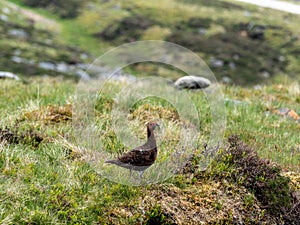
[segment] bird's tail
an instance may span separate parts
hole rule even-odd
[[[105,161],[105,163],[110,164],[114,164],[118,166],[120,166],[126,168],[131,168],[131,166],[122,162],[118,160],[107,160],[109,161]]]
[[[117,160],[108,160],[106,161],[105,162],[105,163],[110,164],[114,164],[118,165],[119,163],[119,161]]]

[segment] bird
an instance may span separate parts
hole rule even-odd
[[[130,179],[132,176],[132,170],[137,171],[140,173],[140,178],[142,179],[144,171],[152,165],[155,161],[157,157],[157,150],[156,139],[154,133],[155,128],[159,126],[159,124],[155,122],[149,122],[147,125],[147,139],[146,143],[127,152],[120,156],[116,159],[105,161],[105,163],[109,164],[113,164],[130,170]]]

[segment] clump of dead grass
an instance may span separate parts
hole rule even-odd
[[[34,110],[24,112],[20,120],[22,121],[26,120],[27,121],[40,121],[47,125],[47,124],[64,122],[65,121],[70,121],[72,118],[72,106],[71,104],[67,104],[65,105],[59,106],[55,105],[51,105]]]
[[[145,104],[138,106],[136,110],[132,111],[132,112],[129,116],[129,120],[138,119],[143,122],[147,122],[152,120],[156,118],[164,119],[170,121],[179,121],[179,116],[177,112],[174,108],[169,107],[157,106],[153,106],[149,104]]]

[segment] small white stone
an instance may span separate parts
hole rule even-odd
[[[207,87],[210,86],[211,82],[211,81],[203,77],[197,76],[186,76],[179,78],[175,83],[175,87],[181,89],[202,89]]]
[[[11,79],[20,80],[20,79],[17,75],[10,72],[2,71],[0,71],[0,78],[10,78]]]

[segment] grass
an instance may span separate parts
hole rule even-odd
[[[88,224],[92,222],[105,223],[134,223],[140,220],[145,221],[160,221],[167,224],[172,220],[164,202],[157,199],[167,194],[166,190],[170,189],[177,193],[173,200],[174,204],[181,198],[187,198],[186,203],[180,201],[176,203],[185,207],[193,207],[198,210],[194,204],[200,204],[203,209],[207,210],[212,206],[219,214],[215,221],[232,221],[232,215],[225,213],[228,208],[228,203],[234,200],[228,195],[220,196],[215,194],[215,188],[219,185],[216,176],[225,170],[229,177],[234,170],[227,169],[220,163],[214,170],[214,175],[197,172],[179,174],[169,179],[165,184],[161,184],[142,187],[125,186],[113,183],[98,174],[100,168],[96,168],[82,160],[82,152],[78,151],[79,146],[70,144],[72,139],[72,122],[70,118],[72,112],[68,105],[72,103],[73,96],[77,85],[74,81],[61,82],[56,78],[39,79],[33,78],[28,86],[17,81],[1,80],[1,90],[5,90],[0,96],[0,102],[5,103],[0,105],[1,118],[0,122],[2,130],[6,127],[17,136],[24,138],[18,143],[2,140],[0,147],[0,184],[1,206],[0,221],[7,224],[24,223],[63,223],[74,224],[79,223]],[[234,133],[239,134],[242,140],[258,150],[259,155],[279,164],[286,170],[299,172],[299,140],[297,134],[300,125],[293,120],[273,113],[272,108],[293,106],[294,110],[300,112],[298,93],[291,90],[297,90],[297,83],[287,83],[279,85],[264,86],[260,89],[254,91],[250,89],[232,86],[222,87],[226,98],[227,120],[226,137]],[[130,122],[133,133],[141,138],[145,138],[143,124],[153,115],[164,118],[167,123],[164,128],[166,132],[173,129],[171,125],[177,121],[177,116],[169,105],[156,99],[138,102],[133,109]],[[98,101],[96,117],[104,126],[100,127],[104,145],[112,152],[124,152],[124,146],[119,144],[110,126],[111,122],[110,113],[114,92],[104,91]],[[243,202],[248,211],[266,218],[269,214],[263,211],[257,212],[257,201],[251,193],[241,189],[243,184],[233,183],[231,187],[239,200],[234,201]],[[201,96],[201,92],[189,92],[193,99],[203,111],[204,102]],[[204,138],[209,134],[209,119],[201,121]],[[114,90],[118,92],[120,84],[112,82],[107,90]],[[41,142],[33,144],[34,134],[43,137]],[[161,151],[172,146],[171,142],[160,145]],[[228,184],[221,182],[222,190],[227,193]],[[125,170],[122,177],[127,179],[129,171]],[[145,174],[146,179],[152,176],[150,172]],[[204,200],[211,203],[192,203]],[[244,221],[250,217],[245,213],[240,213],[245,216]],[[144,215],[138,207],[144,207]],[[188,219],[189,212],[181,220]],[[171,134],[167,139],[172,139],[175,134]],[[199,197],[195,188],[202,193]],[[200,144],[197,150],[203,149]],[[180,216],[185,211],[178,212]],[[293,156],[290,149],[294,149]],[[10,96],[10,101],[5,101]],[[205,113],[209,116],[209,111]]]
[[[96,56],[99,56],[111,48],[111,46],[102,42],[97,41],[93,36],[87,34],[86,27],[78,22],[74,22],[74,20],[61,20],[60,24],[62,24],[62,31],[60,35],[61,42],[65,44],[69,44],[70,45],[79,47],[80,49],[84,49],[90,53]]]
[[[293,75],[299,73],[299,60],[296,56],[300,45],[298,40],[291,37],[298,35],[298,17],[266,9],[261,14],[255,6],[246,5],[251,17],[245,17],[245,3],[233,4],[227,1],[164,0],[148,2],[142,1],[128,1],[121,4],[117,1],[101,2],[101,7],[95,2],[92,8],[85,8],[80,16],[73,20],[62,20],[40,9],[31,9],[60,24],[62,30],[59,35],[48,29],[33,29],[34,35],[27,40],[21,40],[7,36],[6,30],[13,28],[29,29],[23,17],[9,16],[13,23],[9,26],[1,21],[0,46],[3,51],[0,66],[16,72],[26,79],[24,83],[11,80],[0,80],[0,224],[176,224],[197,224],[201,222],[215,224],[231,224],[235,223],[254,224],[262,222],[269,224],[289,223],[287,209],[297,222],[299,197],[291,197],[299,194],[300,182],[299,177],[300,159],[299,124],[294,119],[275,113],[278,108],[286,107],[300,114],[299,79]],[[124,130],[117,134],[112,125],[116,119],[111,112],[116,106],[116,95],[127,83],[111,82],[87,104],[83,101],[76,105],[73,100],[77,87],[76,81],[48,71],[31,70],[10,60],[15,50],[21,50],[21,56],[29,59],[59,62],[66,61],[73,62],[84,50],[94,55],[99,55],[109,48],[129,40],[163,39],[168,41],[172,38],[183,41],[208,62],[212,55],[229,62],[234,51],[243,53],[246,57],[237,62],[236,77],[226,67],[213,70],[220,78],[225,75],[243,83],[243,79],[257,78],[255,88],[230,85],[222,85],[227,124],[223,141],[216,146],[205,146],[211,132],[212,112],[203,92],[188,91],[199,113],[200,125],[197,145],[188,149],[193,157],[188,157],[178,150],[179,139],[190,140],[186,137],[193,124],[182,118],[175,106],[160,98],[152,97],[136,101],[119,122],[125,122],[125,133],[134,142],[128,143],[118,138]],[[137,173],[133,174],[133,181],[129,181],[129,171],[103,165],[106,156],[113,157],[145,141],[145,123],[150,120],[157,120],[164,126],[156,132],[159,145],[159,155],[156,163],[146,171],[142,182]],[[172,79],[182,76],[182,72],[156,64],[142,63],[127,69],[133,73],[141,76],[154,74]],[[268,26],[264,41],[259,42],[248,37],[244,39],[236,36],[250,21]],[[85,129],[77,129],[82,135],[77,135],[72,128],[76,113],[89,112],[95,123]],[[209,148],[220,152],[207,170],[203,171],[203,151]],[[233,155],[225,139],[233,134],[239,135],[242,142],[238,154]],[[251,69],[261,67],[271,71],[272,79],[262,81],[259,72]],[[105,157],[98,151],[99,162],[94,162],[89,150],[105,149]],[[208,31],[201,38],[195,33],[200,26]],[[143,24],[132,32],[127,32],[137,21]],[[281,54],[288,60],[284,64],[275,60]],[[252,170],[243,167],[245,160],[258,170]],[[257,151],[258,156],[266,161],[253,157],[251,148]],[[179,126],[187,127],[185,134],[180,133]],[[54,77],[31,76],[46,73]],[[244,41],[251,47],[249,51],[244,49]],[[170,157],[171,153],[182,154],[181,157]],[[103,40],[101,33],[113,39]],[[122,184],[137,185],[141,183],[145,186],[135,187]],[[281,28],[272,27],[273,22],[277,24]],[[43,42],[46,37],[52,44]],[[215,51],[217,45],[223,51]],[[149,185],[149,182],[165,181]],[[270,167],[275,163],[281,167]],[[267,65],[266,59],[273,59]],[[123,183],[119,184],[106,178]],[[90,157],[90,164],[85,160]],[[251,35],[252,29],[246,31]],[[126,97],[124,93],[119,98]]]

